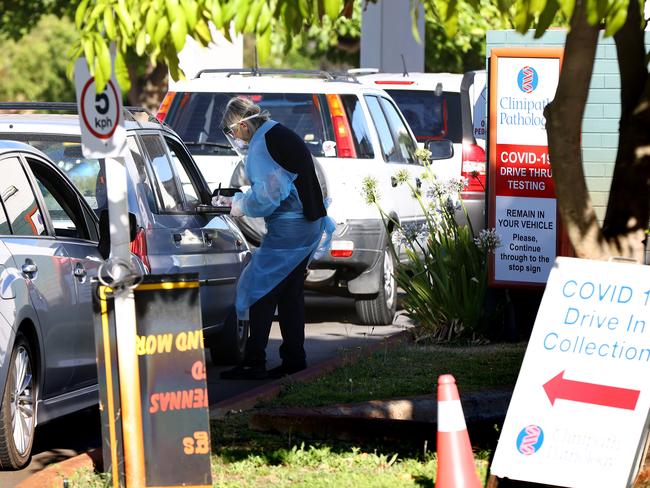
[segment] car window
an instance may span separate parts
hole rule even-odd
[[[186,204],[188,205],[188,209],[194,208],[201,203],[199,196],[199,192],[186,169],[187,166],[192,164],[190,157],[180,144],[172,139],[165,136],[165,140],[169,148],[172,158],[172,162],[181,181],[181,187],[185,197]]]
[[[152,212],[156,213],[158,210],[151,180],[145,160],[142,155],[134,136],[127,138],[129,148],[138,174],[138,178],[136,185],[141,189],[141,193],[147,201],[148,207]],[[137,204],[132,208],[137,208]]]
[[[441,96],[436,96],[434,91],[416,90],[404,90],[386,89],[393,99],[406,119],[417,140],[422,141],[434,139],[448,139],[455,143],[462,143],[462,126],[460,102],[460,94],[456,92],[443,92]]]
[[[298,134],[305,142],[314,156],[325,156],[323,145],[332,131],[330,122],[321,112],[322,101],[318,94],[274,93],[240,94],[236,93],[202,93],[177,93],[165,120],[179,135],[190,148],[193,154],[236,154],[230,148],[220,126],[222,117],[228,102],[233,96],[240,96],[249,98],[263,109],[269,111],[272,119],[286,126]]]
[[[83,211],[77,196],[57,172],[41,161],[31,158],[26,158],[33,173],[43,197],[43,201],[51,220],[56,236],[86,239],[90,238]]]
[[[359,98],[355,95],[340,95],[347,116],[350,123],[356,150],[356,157],[361,159],[368,158],[374,158],[374,152],[365,114],[361,105]]]
[[[166,150],[162,140],[158,135],[143,135],[141,138],[152,165],[157,185],[156,185],[161,209],[170,212],[178,212],[183,210],[183,201],[171,163],[168,158]]]
[[[416,164],[418,160],[415,156],[417,146],[403,120],[394,104],[388,99],[381,97],[379,99],[387,119],[392,130],[391,132],[396,139],[396,143],[400,154],[401,162],[406,162],[410,164]]]
[[[3,177],[0,181],[0,195],[8,216],[11,230],[14,235],[31,236],[47,235],[44,220],[31,186],[20,161],[17,157],[9,157],[0,161],[0,173]]]
[[[374,123],[376,128],[382,150],[384,160],[391,162],[399,162],[400,160],[395,143],[392,136],[390,127],[382,110],[378,98],[375,96],[365,96],[366,101]]]

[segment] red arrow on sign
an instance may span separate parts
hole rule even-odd
[[[584,382],[569,380],[563,378],[564,371],[563,371],[543,385],[543,387],[551,403],[553,406],[556,399],[561,399],[610,407],[630,410],[634,410],[640,393],[640,391],[636,390],[614,387]]]

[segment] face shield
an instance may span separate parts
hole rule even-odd
[[[244,118],[239,121],[228,126],[221,128],[227,140],[233,149],[242,159],[246,156],[248,147],[248,143],[240,138],[235,137],[234,130],[240,123],[249,120],[256,118],[260,116],[260,114],[257,114]]]

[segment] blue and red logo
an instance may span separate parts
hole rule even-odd
[[[528,456],[537,452],[542,446],[544,439],[544,434],[542,428],[536,425],[528,425],[519,432],[516,443],[518,451],[524,455]]]
[[[517,82],[520,89],[525,93],[531,93],[537,88],[538,82],[538,75],[535,69],[529,66],[525,66],[519,71],[517,78]]]

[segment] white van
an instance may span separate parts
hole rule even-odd
[[[371,176],[377,179],[382,208],[396,219],[405,222],[424,219],[422,209],[412,197],[407,185],[398,185],[394,175],[401,169],[407,169],[416,185],[424,168],[415,156],[417,144],[413,134],[396,104],[381,87],[364,85],[353,79],[339,78],[325,72],[257,70],[204,70],[194,79],[178,83],[161,105],[158,117],[173,127],[190,149],[212,189],[243,184],[238,159],[227,143],[219,125],[226,104],[233,95],[247,97],[271,113],[271,117],[299,134],[308,146],[318,163],[317,170],[331,202],[327,212],[338,224],[329,255],[313,260],[305,284],[315,290],[354,297],[360,321],[365,324],[391,324],[396,310],[396,288],[387,232],[377,208],[365,202],[362,190],[364,177]],[[249,221],[239,222],[251,244],[259,243],[260,234]],[[452,145],[448,143],[447,157],[451,157]]]

